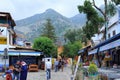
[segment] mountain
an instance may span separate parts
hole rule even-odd
[[[83,26],[84,26],[84,25],[87,20],[86,15],[82,13],[80,14],[78,14],[73,17],[72,17],[69,19],[73,22],[71,23],[77,24]]]
[[[40,14],[37,14],[27,18],[21,20],[17,20],[16,23],[17,26],[15,28],[16,33],[22,33],[25,37],[26,39],[33,42],[34,38],[38,37],[41,33],[42,31],[42,27],[43,29],[45,22],[46,24],[46,19],[51,19],[51,22],[52,24],[55,28],[56,34],[58,37],[63,36],[66,30],[71,29],[81,28],[85,23],[86,17],[85,19],[85,14],[83,18],[83,14],[80,14],[70,18],[68,18],[64,16],[52,9],[47,9],[46,11]]]

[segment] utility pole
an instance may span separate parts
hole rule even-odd
[[[108,24],[107,11],[107,0],[104,0],[105,4],[105,40],[107,40],[107,34]]]
[[[5,70],[6,73],[6,60],[8,56],[8,49],[6,47],[4,50],[4,54],[5,64],[4,66]]]

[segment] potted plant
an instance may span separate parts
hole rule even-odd
[[[88,69],[89,75],[90,76],[94,76],[98,74],[98,70],[97,66],[93,63],[91,63]]]

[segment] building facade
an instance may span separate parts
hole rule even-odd
[[[37,64],[39,65],[39,63],[37,63],[43,59],[40,58],[44,57],[41,51],[33,49],[32,50],[31,43],[29,42],[17,42],[16,37],[17,39],[17,36],[14,30],[14,28],[16,25],[10,14],[11,13],[4,12],[0,12],[0,70],[1,72],[4,68],[5,67],[9,67],[11,65],[15,64],[17,60],[25,61],[28,64]],[[6,48],[7,50],[5,54],[5,52]]]
[[[6,64],[8,67],[9,62],[9,58],[8,58],[4,56],[4,51],[6,47],[7,50],[15,44],[15,40],[16,36],[14,29],[15,24],[16,25],[10,14],[11,13],[4,12],[0,12],[0,68],[1,70],[2,66]]]
[[[107,35],[106,40],[104,36],[105,26],[102,27],[99,34],[95,34],[95,37],[92,37],[92,39],[95,45],[94,45],[88,53],[89,55],[93,55],[94,53],[94,56],[97,56],[98,61],[101,67],[102,63],[100,62],[105,62],[106,66],[108,67],[110,67],[108,66],[113,67],[115,63],[117,66],[120,66],[120,53],[119,55],[120,51],[120,7],[118,4],[117,8],[117,12],[114,16],[109,19],[107,26],[107,32],[106,37]],[[108,58],[109,55],[109,61],[106,62],[106,57]]]
[[[106,39],[108,39],[120,33],[120,8],[118,4],[117,8],[116,13],[113,17],[109,18],[109,19],[107,23],[107,30]],[[105,31],[105,24],[100,30],[100,32],[94,35],[95,36],[91,38],[94,43],[94,46],[104,41],[105,41],[104,33]]]

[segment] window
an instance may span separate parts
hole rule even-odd
[[[120,6],[117,7],[118,11],[118,17],[120,23]]]
[[[114,29],[113,34],[113,36],[116,35],[116,31]]]
[[[109,32],[108,37],[109,39],[111,37]]]

